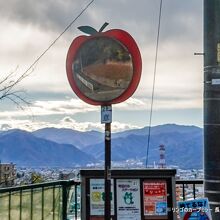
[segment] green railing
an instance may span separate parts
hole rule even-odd
[[[194,179],[196,180],[176,180],[176,186],[180,186],[181,190],[180,188],[181,192],[180,191],[181,198],[182,200],[186,200],[190,198],[192,199],[192,198],[194,199],[199,197],[203,197],[204,196],[204,192],[203,190],[201,191],[198,190],[199,186],[201,189],[201,187],[203,188],[204,181],[202,179],[198,180]]]
[[[39,184],[35,184],[16,187],[4,188],[0,188],[0,220],[80,220],[80,183],[73,181],[57,181],[55,182],[50,182]],[[198,186],[203,187],[203,180],[176,180],[176,185],[180,186],[182,200],[185,200],[188,194],[191,198],[195,198],[200,195],[198,195],[197,188]]]
[[[73,181],[55,181],[57,182],[52,182],[37,184],[28,185],[16,187],[4,188],[0,188],[0,219],[3,220],[65,220],[72,219],[77,220],[80,212],[79,201],[79,186],[81,184]]]

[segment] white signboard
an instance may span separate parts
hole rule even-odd
[[[211,213],[209,205],[208,200],[207,198],[200,198],[202,199],[197,199],[193,200],[185,201],[178,202],[178,210],[180,217],[181,220],[192,220],[197,219],[212,220]]]
[[[112,107],[110,106],[101,106],[101,123],[111,123],[112,121]]]
[[[212,85],[220,85],[220,79],[212,79]]]
[[[90,215],[97,216],[104,216],[104,205],[105,195],[104,190],[105,192],[104,180],[102,179],[90,179]],[[114,201],[113,180],[111,180],[111,215],[114,215]]]
[[[116,184],[117,190],[117,220],[141,220],[141,214],[140,195],[140,180],[138,179],[118,179]]]

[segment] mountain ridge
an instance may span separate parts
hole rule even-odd
[[[1,133],[0,138],[0,153],[1,161],[17,163],[15,164],[19,165],[36,166],[41,165],[45,166],[74,165],[80,165],[89,163],[94,162],[94,158],[90,155],[88,155],[72,145],[64,144],[60,144],[44,139],[36,137],[29,132],[21,130],[16,129]]]
[[[43,163],[49,165],[53,164],[63,166],[67,165],[73,166],[78,165],[80,166],[95,162],[100,162],[104,160],[104,135],[102,132],[94,131],[88,131],[84,132],[63,128],[59,129],[55,128],[44,128],[31,133],[17,129],[0,132],[0,159],[6,159],[9,161],[19,164],[23,164],[32,165],[30,164],[38,165]],[[203,129],[195,126],[190,126],[171,124],[162,125],[151,127],[151,134],[149,150],[149,164],[158,163],[159,161],[159,145],[164,144],[166,148],[166,161],[168,165],[174,165],[183,168],[202,168],[203,148]],[[144,128],[112,133],[112,160],[117,161],[123,161],[130,159],[140,160],[144,163],[146,159],[148,131],[148,127],[144,127]],[[13,151],[9,152],[9,147]],[[15,149],[11,148],[16,145]]]

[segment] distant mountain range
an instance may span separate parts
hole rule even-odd
[[[151,132],[149,151],[149,164],[158,163],[159,161],[159,145],[164,144],[166,148],[166,163],[169,165],[174,165],[178,166],[182,168],[202,168],[203,162],[203,129],[193,126],[184,126],[174,125],[168,124],[170,125],[164,125],[152,127]],[[139,159],[145,162],[147,151],[147,140],[148,128],[146,127],[142,129],[131,130],[124,132],[117,133],[113,135],[112,144],[112,159],[117,161],[131,159]],[[104,146],[101,142],[97,144],[92,144],[85,148],[86,152],[92,155],[97,159],[102,161],[104,158]]]
[[[31,133],[26,131],[16,130],[2,131],[0,134],[0,158],[2,162],[12,162],[18,165],[35,166],[70,166],[83,165],[104,160],[104,133],[93,131],[82,132],[69,129],[45,128]],[[183,168],[202,168],[203,160],[203,129],[193,126],[186,126],[171,124],[156,126],[151,128],[151,135],[149,151],[149,164],[159,163],[159,145],[164,144],[166,148],[166,164],[173,165]],[[112,160],[117,161],[123,161],[129,159],[136,159],[146,161],[148,127],[143,127],[145,128],[129,130],[112,134]]]
[[[102,133],[97,131],[89,131],[83,132],[65,128],[57,129],[59,128],[44,128],[33,132],[33,134],[37,137],[49,140],[61,144],[65,143],[66,144],[70,144],[75,146],[79,148],[79,149],[83,148],[88,145],[97,143],[102,142],[102,141],[104,137]]]
[[[2,162],[12,162],[20,166],[68,166],[85,165],[95,161],[93,157],[81,151],[73,145],[67,144],[60,144],[45,139],[39,138],[28,132],[20,130],[12,130],[0,133],[0,158]]]

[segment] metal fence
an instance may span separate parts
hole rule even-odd
[[[58,181],[39,184],[35,184],[16,187],[4,188],[0,189],[0,219],[3,220],[80,220],[80,200],[81,202],[80,193],[80,183],[73,181]],[[203,191],[198,189],[203,189],[203,180],[176,180],[176,186],[179,190],[180,200],[185,200],[189,198],[196,198],[202,196]]]
[[[79,196],[80,190],[79,191],[80,183],[72,181],[57,181],[55,182],[51,182],[39,184],[35,184],[16,187],[4,188],[0,189],[0,219],[3,220],[65,220],[72,219],[77,220],[79,216],[80,211],[79,200],[80,200]]]
[[[185,200],[194,198],[193,199],[200,197],[202,197],[204,196],[203,181],[204,180],[176,180],[176,190],[177,194],[179,193],[179,199],[184,201]],[[179,192],[178,191],[179,188]]]

